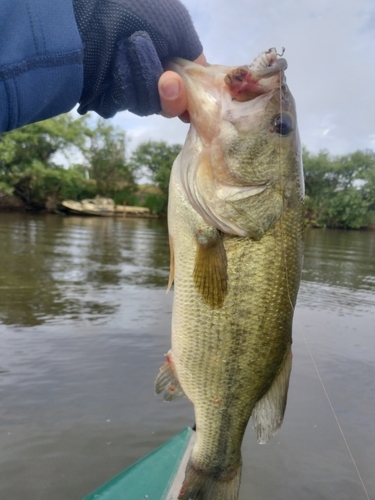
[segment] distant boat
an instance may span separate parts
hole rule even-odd
[[[195,432],[188,426],[180,433],[109,481],[82,500],[136,500],[140,499],[155,500],[177,500],[184,478],[186,466],[195,442]]]
[[[63,200],[62,205],[69,213],[79,215],[90,215],[106,217],[121,216],[127,216],[156,217],[151,214],[149,209],[145,207],[130,206],[124,205],[116,205],[112,199],[98,196],[93,199],[86,199],[79,202],[71,200]]]

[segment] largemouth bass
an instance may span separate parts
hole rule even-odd
[[[166,401],[185,395],[194,405],[196,420],[196,438],[179,496],[179,500],[237,500],[241,470],[241,444],[250,415],[260,443],[265,442],[280,428],[285,410],[291,365],[292,322],[301,273],[303,245],[303,180],[300,147],[294,100],[285,82],[286,61],[272,49],[257,57],[251,65],[237,68],[218,66],[202,67],[188,61],[176,60],[170,67],[181,75],[186,86],[191,124],[185,145],[172,167],[168,215],[171,255],[171,277],[174,281],[172,328],[172,346],[155,382],[156,393],[164,392]]]

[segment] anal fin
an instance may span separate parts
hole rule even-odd
[[[184,392],[177,377],[172,359],[172,354],[170,350],[166,356],[167,360],[161,367],[158,375],[155,381],[155,393],[159,394],[164,391],[164,401],[170,401],[185,396]]]
[[[270,388],[267,392],[256,404],[252,413],[253,426],[257,435],[258,442],[262,444],[266,443],[272,436],[276,434],[282,423],[286,406],[289,381],[292,365],[292,353],[290,347],[286,356],[281,370],[273,382]]]
[[[193,275],[195,286],[206,303],[213,308],[221,308],[227,293],[228,284],[227,269],[227,259],[222,237],[220,232],[214,228],[208,227],[197,232],[197,246],[194,271]]]

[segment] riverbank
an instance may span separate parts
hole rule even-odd
[[[13,211],[24,211],[28,210],[26,205],[21,198],[14,195],[10,195],[1,191],[0,192],[0,212],[2,211],[6,212]]]
[[[46,204],[46,208],[42,209],[36,209],[26,204],[21,198],[14,195],[9,195],[0,191],[0,212],[24,212],[41,215],[45,214],[49,214],[70,215],[62,209],[63,207],[58,206],[54,203]],[[146,218],[158,219],[159,218],[165,218],[162,216],[150,213],[151,214],[141,213],[133,213],[127,212],[126,215],[122,214],[116,214],[117,217]],[[307,221],[305,226],[315,229],[325,229],[325,227],[316,223],[315,221]],[[356,229],[354,231],[375,231],[375,225],[371,225],[369,226]],[[327,228],[330,229],[344,229],[342,228]],[[349,228],[347,229],[351,230],[353,229]]]
[[[76,214],[69,213],[57,200],[47,200],[45,207],[44,209],[36,208],[27,204],[19,197],[15,195],[10,195],[1,191],[0,192],[0,212],[14,212],[35,214],[42,215],[47,214],[70,215],[78,215],[87,216],[96,214],[74,213]],[[111,216],[116,217],[149,218],[156,219],[160,217],[158,215],[139,210],[136,210],[143,207],[141,207],[124,207],[124,210],[118,213],[115,213]],[[134,210],[130,209],[134,208]]]

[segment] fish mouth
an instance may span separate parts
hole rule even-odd
[[[286,49],[282,48],[282,53],[278,55],[276,48],[272,48],[267,51],[262,53],[254,59],[254,60],[248,68],[252,71],[254,75],[258,76],[259,79],[277,75],[283,72],[287,69],[287,61],[282,57]]]
[[[226,74],[224,81],[231,95],[233,100],[242,101],[248,101],[273,90],[280,87],[285,81],[284,73],[287,68],[287,61],[281,57],[284,52],[284,48],[280,56],[275,48],[272,48],[267,51],[262,53],[249,65],[236,68]]]

